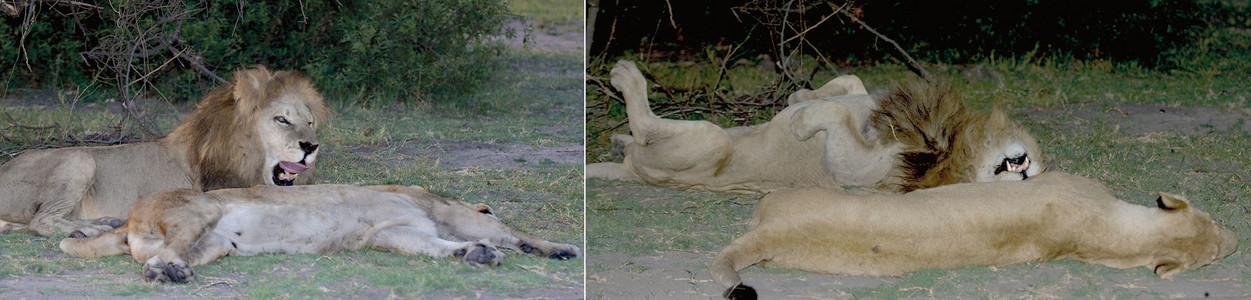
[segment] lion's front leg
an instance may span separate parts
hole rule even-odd
[[[792,133],[797,140],[803,141],[814,137],[819,132],[825,132],[825,168],[840,184],[865,186],[873,184],[886,177],[895,160],[895,155],[899,150],[897,145],[884,146],[875,138],[866,134],[866,128],[863,124],[867,121],[869,112],[866,105],[857,105],[852,102],[845,102],[838,100],[818,100],[804,103],[792,116],[790,122]]]
[[[380,249],[384,249],[410,255],[425,255],[433,257],[443,257],[452,256],[474,266],[494,266],[502,262],[504,254],[487,241],[471,242],[458,242],[446,240],[439,237],[432,223],[425,226],[413,226],[409,225],[389,227],[378,231],[368,242],[368,246]]]

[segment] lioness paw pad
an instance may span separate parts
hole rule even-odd
[[[552,259],[565,260],[581,256],[580,250],[575,246],[566,244],[562,244],[555,248],[552,252],[548,257]]]
[[[194,277],[194,273],[190,267],[184,263],[176,263],[174,262],[166,263],[155,257],[144,264],[142,271],[144,281],[162,283],[166,282],[183,283],[188,283]]]
[[[497,249],[496,247],[480,243],[478,243],[463,249],[458,249],[453,255],[461,259],[473,266],[495,266],[501,263],[504,256],[503,252]]]

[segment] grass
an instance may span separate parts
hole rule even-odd
[[[584,19],[585,5],[583,1],[565,0],[510,0],[509,5],[510,11],[536,23],[536,27],[541,30],[552,32],[560,30],[566,30],[567,26],[581,27],[580,24]]]
[[[1106,183],[1120,199],[1136,204],[1154,206],[1154,192],[1163,191],[1184,195],[1238,234],[1241,244],[1251,243],[1251,183],[1251,133],[1236,129],[1224,131],[1199,119],[1195,126],[1211,130],[1200,134],[1152,133],[1124,133],[1121,127],[1142,125],[1124,118],[1123,106],[1155,105],[1172,110],[1207,108],[1242,116],[1234,126],[1242,126],[1251,113],[1251,91],[1241,76],[1222,76],[1207,72],[1155,71],[1132,64],[1115,64],[1103,61],[1066,61],[1026,58],[999,58],[972,65],[927,65],[932,74],[950,81],[973,108],[1003,108],[1039,139],[1050,169],[1088,176]],[[721,63],[715,54],[684,61],[662,61],[631,54],[606,60],[592,59],[588,71],[592,78],[587,90],[587,163],[619,160],[608,153],[608,137],[614,133],[628,133],[623,102],[606,96],[594,78],[607,82],[608,72],[617,59],[635,60],[653,85],[649,95],[653,111],[669,119],[708,120],[724,127],[765,123],[783,104],[768,106],[735,105],[736,101],[785,96],[790,91],[776,91],[780,77],[765,65],[748,57],[735,57],[720,79]],[[669,252],[714,253],[744,231],[756,198],[734,194],[680,191],[623,182],[590,179],[587,192],[589,252],[654,257]],[[838,290],[857,298],[961,297],[965,298],[1042,297],[1107,297],[1130,298],[1166,296],[1105,278],[1120,276],[1155,283],[1154,275],[1144,269],[1119,270],[1070,260],[1010,267],[920,271],[875,286]],[[899,64],[837,66],[816,71],[812,81],[815,86],[841,74],[857,74],[871,91],[888,89],[892,83],[914,76]],[[1180,275],[1182,282],[1233,280],[1245,284],[1245,277],[1228,278],[1218,274],[1244,274],[1251,270],[1240,261],[1244,254],[1237,254],[1219,263]],[[1018,290],[1004,291],[1002,278],[1032,282]],[[795,278],[829,284],[831,277],[796,273]],[[592,265],[589,276],[612,270]],[[706,272],[706,266],[695,266],[693,272]],[[814,60],[800,65],[815,66]],[[760,271],[749,268],[745,275]]]
[[[438,160],[459,159],[454,154],[444,157],[430,157],[414,152],[446,142],[463,142],[543,148],[582,144],[582,59],[580,50],[509,49],[502,55],[500,78],[481,91],[449,103],[426,103],[360,106],[331,103],[335,114],[319,134],[323,149],[318,166],[320,183],[399,184],[421,185],[441,195],[489,204],[506,224],[548,240],[584,245],[582,166],[529,158],[524,167],[497,169],[471,166],[462,171],[437,167]],[[44,238],[21,234],[0,235],[0,281],[51,277],[70,282],[40,289],[44,294],[71,297],[150,297],[161,295],[240,297],[256,299],[346,297],[384,298],[463,297],[482,295],[513,297],[553,289],[580,289],[583,283],[584,259],[558,261],[509,252],[502,266],[486,269],[469,267],[451,260],[407,256],[369,249],[321,255],[266,255],[226,258],[194,269],[200,279],[188,285],[160,285],[144,283],[139,279],[140,264],[125,256],[85,259],[66,257],[56,248],[60,238]],[[9,98],[26,99],[27,104],[0,106],[0,119],[12,115],[12,123],[34,126],[58,125],[56,129],[32,130],[0,125],[0,151],[11,153],[42,144],[55,144],[59,137],[105,132],[119,117],[104,110],[105,103],[79,102],[70,110],[71,97],[36,90],[23,95],[9,94]],[[149,107],[165,131],[193,107],[188,104],[154,103]],[[522,16],[553,21],[568,9],[553,9],[540,2],[517,0],[514,5]],[[12,158],[0,155],[0,164]]]

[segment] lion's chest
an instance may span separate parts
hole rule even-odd
[[[371,201],[371,203],[352,202],[300,205],[253,204],[228,204],[212,233],[229,241],[236,250],[235,255],[247,256],[262,253],[324,253],[347,249],[358,249],[367,242],[369,236],[376,232],[379,226],[388,226],[397,220],[414,219],[427,219],[423,211],[405,203],[390,201]]]

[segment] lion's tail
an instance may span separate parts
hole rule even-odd
[[[85,238],[66,238],[61,241],[59,246],[62,251],[67,254],[79,257],[99,257],[128,254],[129,250],[127,236],[127,226],[123,226],[107,232],[95,237]]]
[[[753,245],[749,237],[751,232],[737,239],[718,253],[709,267],[710,273],[714,281],[728,288],[723,295],[726,299],[757,299],[756,291],[752,288],[743,284],[738,271],[762,260],[759,245]]]
[[[647,82],[633,61],[622,60],[617,62],[611,71],[610,78],[611,83],[617,90],[621,92],[627,107],[627,115],[631,131],[634,135],[645,134],[649,126],[659,119],[650,109],[647,96],[648,87]],[[634,136],[637,139],[646,137]]]

